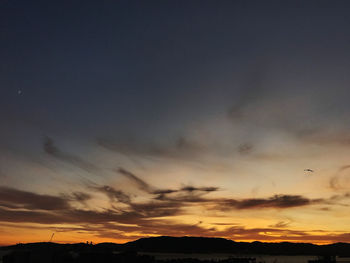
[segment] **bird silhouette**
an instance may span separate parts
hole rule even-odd
[[[308,172],[312,172],[313,174],[314,170],[307,168],[309,169],[304,169],[304,171]]]

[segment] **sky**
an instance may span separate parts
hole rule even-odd
[[[140,238],[161,235],[219,237],[240,241],[256,241],[275,242],[284,241],[317,243],[350,242],[350,99],[350,5],[349,1],[240,1],[187,0],[169,1],[88,1],[0,0],[0,245],[48,241],[64,243],[92,241],[122,243]]]

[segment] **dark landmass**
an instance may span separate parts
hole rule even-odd
[[[218,253],[246,255],[262,254],[267,255],[339,255],[341,256],[350,255],[350,243],[338,243],[326,245],[318,245],[307,243],[296,243],[284,242],[278,243],[248,242],[237,242],[221,238],[183,237],[173,237],[161,236],[163,237],[142,238],[138,240],[123,244],[109,243],[102,243],[93,245],[88,243],[68,244],[60,244],[48,242],[42,243],[37,243],[19,244],[0,248],[12,252],[3,257],[3,263],[28,262],[78,262],[167,262],[214,262],[210,260],[188,259],[156,260],[153,256],[141,254],[145,252],[166,253],[179,253],[188,254],[190,259],[192,253]],[[244,258],[234,258],[216,261],[215,262],[255,262],[254,259]]]
[[[173,237],[161,236],[163,237],[144,238],[121,245],[120,245],[122,249],[130,251],[155,252],[174,253],[230,253],[253,254],[278,255],[350,255],[350,243],[337,243],[325,245],[317,245],[309,243],[293,243],[289,242],[271,243],[266,243],[257,241],[253,242],[237,242],[222,238],[185,237]]]
[[[229,253],[252,254],[279,255],[321,255],[325,254],[338,255],[350,255],[350,243],[337,243],[325,245],[319,245],[308,243],[300,243],[284,242],[274,243],[254,241],[255,242],[237,242],[222,238],[187,237],[177,237],[161,236],[159,237],[143,238],[123,244],[111,243],[101,243],[92,245],[87,243],[67,244],[62,244],[49,242],[18,244],[10,246],[2,247],[0,249],[4,250],[37,249],[55,248],[75,250],[88,248],[96,250],[110,250],[122,252],[146,252],[169,253]]]

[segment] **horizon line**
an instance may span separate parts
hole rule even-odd
[[[350,246],[350,242],[334,242],[316,243],[312,242],[292,241],[262,241],[258,240],[250,241],[237,241],[235,240],[222,237],[217,237],[195,236],[174,236],[158,235],[160,236],[144,237],[140,237],[140,238],[124,242],[125,243],[107,242],[109,241],[96,243],[90,240],[91,241],[79,242],[71,243],[62,241],[62,242],[57,241],[57,242],[44,241],[32,242],[23,243],[19,242],[15,244],[0,244],[0,248],[8,247],[13,246],[19,245],[36,244],[46,243],[49,244],[72,245],[77,244],[96,245],[109,243],[110,244],[123,245],[143,239],[159,238],[163,237],[178,238],[195,238],[218,239],[222,239],[238,243],[255,243],[253,242],[266,243],[273,244],[280,243],[303,244],[310,244],[318,246],[320,246],[338,244],[349,244]],[[91,244],[87,244],[87,242],[92,242]]]

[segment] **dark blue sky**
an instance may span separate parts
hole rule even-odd
[[[1,1],[1,40],[0,44],[1,60],[1,111],[4,119],[18,118],[28,121],[42,122],[43,127],[57,125],[72,129],[81,128],[94,129],[98,133],[117,127],[121,130],[129,132],[144,126],[161,124],[167,126],[167,122],[182,122],[202,115],[224,111],[239,100],[244,88],[244,82],[255,74],[262,75],[266,83],[284,92],[305,89],[315,89],[325,81],[337,81],[336,85],[347,83],[349,60],[349,4],[345,1],[231,1],[49,1]],[[300,81],[313,82],[312,86],[300,87]],[[17,93],[18,89],[23,92],[20,97]]]

